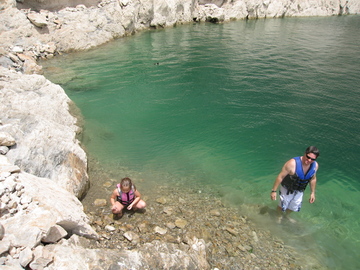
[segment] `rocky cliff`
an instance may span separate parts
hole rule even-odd
[[[128,35],[143,29],[152,28],[167,27],[190,22],[212,22],[216,23],[241,19],[274,18],[296,16],[327,16],[347,14],[358,14],[360,10],[360,0],[221,0],[210,1],[204,0],[110,0],[103,1],[91,0],[59,0],[55,1],[45,0],[3,0],[0,4],[0,38],[1,42],[0,53],[0,65],[20,70],[26,73],[41,73],[41,68],[35,64],[39,58],[48,58],[60,53],[76,50],[85,50],[100,45],[113,39]]]
[[[75,50],[85,50],[126,35],[130,35],[143,29],[167,27],[192,22],[209,22],[218,23],[240,19],[272,18],[290,16],[325,16],[349,14],[358,14],[360,10],[360,0],[213,0],[109,0],[105,1],[91,0],[0,0],[0,112],[0,240],[0,269],[128,269],[129,264],[134,269],[209,269],[206,243],[194,237],[177,244],[172,244],[155,241],[142,245],[136,250],[98,250],[86,248],[88,239],[100,239],[90,224],[79,199],[85,194],[89,184],[86,155],[76,138],[79,128],[74,117],[69,113],[71,102],[60,87],[53,84],[40,75],[41,69],[37,61]],[[251,255],[252,265],[256,256]]]

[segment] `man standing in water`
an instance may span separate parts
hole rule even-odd
[[[271,199],[276,200],[277,189],[280,185],[279,195],[280,199],[278,209],[280,211],[286,212],[286,216],[293,211],[299,212],[301,208],[304,190],[309,182],[311,191],[309,202],[314,203],[315,199],[316,175],[319,166],[317,162],[315,161],[320,154],[318,149],[314,146],[309,146],[306,150],[303,156],[295,157],[286,162],[274,183],[271,193]]]

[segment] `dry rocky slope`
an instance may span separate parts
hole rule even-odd
[[[348,14],[358,14],[360,10],[360,0],[264,0],[217,0],[213,1],[199,0],[110,0],[106,1],[86,0],[0,0],[0,198],[0,269],[127,269],[207,269],[217,267],[224,269],[250,269],[261,268],[284,269],[299,268],[297,260],[284,252],[284,246],[263,232],[257,232],[245,218],[238,216],[224,221],[229,223],[220,234],[213,225],[223,226],[215,220],[223,218],[221,211],[213,212],[202,221],[209,229],[205,229],[195,222],[186,227],[181,219],[195,219],[194,213],[181,212],[182,217],[177,224],[155,224],[154,218],[170,212],[177,205],[171,205],[153,210],[154,214],[136,216],[139,227],[131,225],[131,220],[112,221],[108,218],[104,206],[98,214],[99,219],[87,216],[79,199],[85,195],[89,186],[87,171],[87,157],[76,138],[81,129],[76,125],[77,121],[69,112],[73,105],[61,87],[52,83],[42,76],[37,60],[50,58],[65,52],[88,49],[126,35],[130,35],[143,29],[167,27],[192,22],[207,22],[219,23],[237,19],[250,19],[292,16],[326,16]],[[217,254],[226,257],[222,262],[220,256],[215,260]],[[156,213],[158,209],[163,209],[161,213]]]

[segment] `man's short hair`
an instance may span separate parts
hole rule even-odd
[[[312,153],[316,155],[317,158],[320,154],[320,153],[317,147],[313,146],[309,146],[306,150],[305,153],[307,154]]]

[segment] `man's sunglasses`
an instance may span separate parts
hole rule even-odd
[[[309,159],[313,161],[317,160],[315,159],[317,158],[312,158],[310,157],[306,154],[307,159]]]

